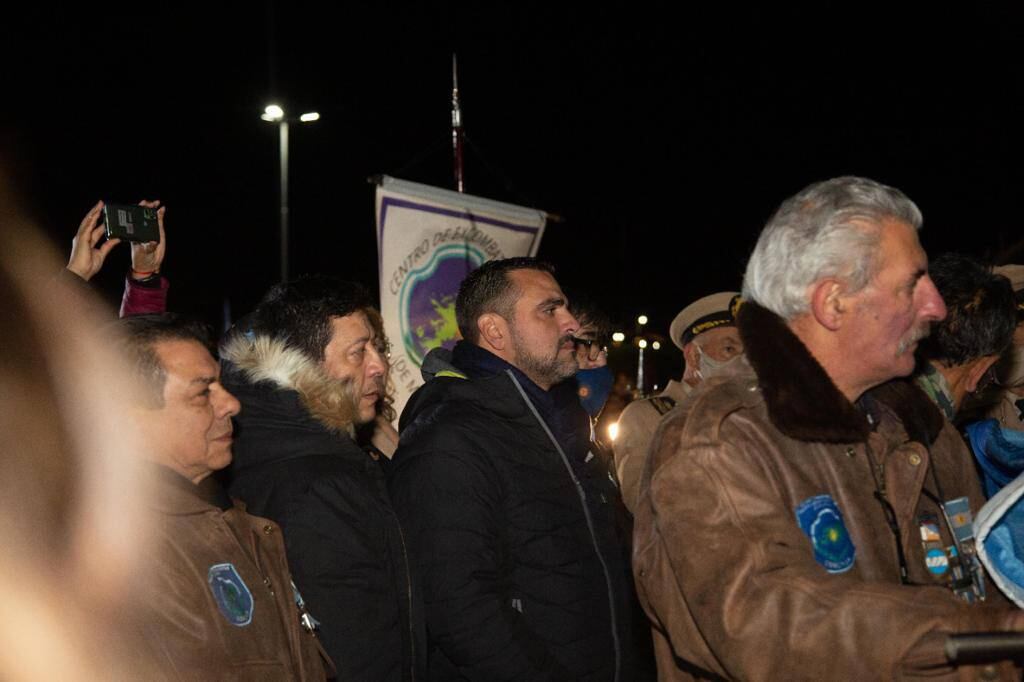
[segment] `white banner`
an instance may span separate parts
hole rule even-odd
[[[391,380],[394,390],[396,411],[400,414],[411,393],[423,383],[420,371],[422,360],[428,351],[438,346],[453,347],[459,336],[455,315],[455,301],[459,286],[465,276],[485,261],[520,256],[535,256],[545,228],[546,214],[542,211],[508,204],[384,176],[376,192],[377,235],[382,316],[391,345]]]

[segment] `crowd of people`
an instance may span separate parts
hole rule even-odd
[[[530,257],[488,261],[464,278],[455,303],[460,338],[453,348],[435,348],[422,361],[423,385],[396,416],[388,386],[389,344],[372,297],[362,284],[316,274],[277,284],[214,345],[209,329],[167,308],[165,209],[156,201],[160,242],[134,243],[118,321],[67,321],[93,330],[120,357],[124,377],[119,422],[145,482],[145,571],[122,565],[124,593],[134,595],[130,620],[111,615],[105,621],[135,634],[111,650],[134,676],[157,679],[532,680],[1017,678],[1022,671],[1005,652],[964,662],[947,655],[950,635],[1024,631],[1024,614],[991,580],[978,556],[972,516],[1024,467],[1024,266],[992,267],[964,254],[944,254],[930,261],[919,243],[922,213],[902,191],[864,178],[842,177],[813,184],[781,203],[760,233],[738,289],[684,302],[668,333],[684,357],[684,374],[657,395],[630,403],[619,419],[619,437],[610,447],[593,430],[611,385],[606,349],[611,327],[598,302],[564,293],[553,266]],[[74,309],[96,308],[86,282],[99,271],[118,240],[104,240],[99,203],[79,227],[66,270],[45,289]],[[10,322],[45,337],[57,322],[42,323],[13,263],[6,259],[3,286],[17,295]],[[56,367],[52,349],[34,378],[44,385]],[[27,429],[13,416],[5,418],[4,434]],[[126,611],[123,596],[106,600],[112,614]]]

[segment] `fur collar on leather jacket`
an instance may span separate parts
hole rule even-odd
[[[748,361],[755,371],[772,422],[782,433],[797,440],[828,442],[864,442],[871,429],[864,412],[852,403],[840,392],[824,369],[778,315],[751,301],[746,301],[739,310],[737,324]],[[874,400],[880,402],[897,416],[912,439],[930,446],[942,428],[944,420],[937,408],[913,382],[897,379],[870,390],[858,402]]]
[[[344,433],[354,438],[354,424],[357,413],[357,402],[353,395],[353,385],[351,381],[340,381],[327,376],[320,364],[297,349],[288,346],[284,341],[261,335],[251,340],[244,335],[239,334],[227,340],[220,350],[221,359],[229,362],[252,383],[269,382],[279,389],[295,391],[311,417],[333,433]]]

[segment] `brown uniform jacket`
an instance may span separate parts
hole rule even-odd
[[[660,394],[646,399],[636,400],[627,405],[618,419],[618,433],[613,448],[616,473],[619,482],[623,502],[631,513],[635,513],[639,490],[641,475],[644,470],[651,440],[663,416],[676,404],[682,401],[693,390],[688,383],[671,380]]]
[[[326,677],[314,637],[301,627],[280,529],[274,522],[247,514],[239,503],[232,503],[211,477],[198,486],[169,470],[160,469],[155,503],[157,544],[161,552],[147,581],[147,598],[144,605],[149,653],[166,680],[322,680]]]
[[[875,427],[841,393],[780,318],[750,302],[740,312],[739,326],[754,374],[706,387],[664,419],[655,437],[636,515],[634,569],[640,598],[661,637],[657,649],[660,678],[719,677],[739,679],[900,679],[928,674],[972,676],[978,669],[950,670],[942,649],[948,632],[1007,630],[1021,623],[989,582],[990,603],[972,607],[962,602],[926,568],[921,521],[937,516],[942,546],[951,544],[949,532],[925,490],[945,500],[967,496],[975,513],[983,499],[964,443],[921,392],[907,382],[894,382],[874,390],[859,403],[874,416]],[[901,586],[895,538],[876,493],[873,471],[884,480],[885,495],[894,509],[910,580],[923,586]],[[816,511],[835,531],[835,545],[813,543],[798,517]],[[845,531],[853,548],[841,542]]]

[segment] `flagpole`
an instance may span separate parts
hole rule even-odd
[[[455,187],[459,193],[464,193],[464,185],[463,146],[464,138],[459,97],[457,77],[457,57],[453,53],[452,66],[452,80],[453,84],[452,95],[452,130],[453,164]]]

